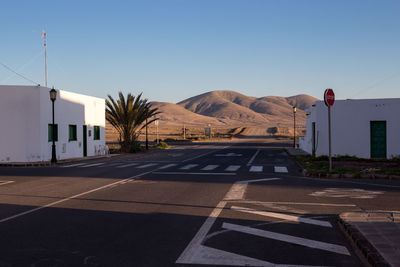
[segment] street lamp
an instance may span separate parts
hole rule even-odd
[[[293,147],[296,148],[296,108],[297,107],[293,106],[294,126],[294,138]]]
[[[50,95],[50,99],[52,102],[52,152],[51,163],[54,164],[57,162],[56,155],[55,136],[55,132],[54,113],[54,103],[56,99],[57,95],[57,91],[53,88],[49,91]]]

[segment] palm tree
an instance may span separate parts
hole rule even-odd
[[[108,95],[108,99],[105,100],[106,104],[106,119],[118,132],[120,136],[121,152],[131,152],[133,147],[137,144],[138,136],[140,135],[140,131],[149,124],[156,120],[153,116],[160,113],[157,108],[151,108],[151,103],[149,103],[147,99],[141,99],[142,93],[141,93],[135,98],[130,92],[125,99],[123,93],[119,91],[119,98],[116,102],[112,96]]]

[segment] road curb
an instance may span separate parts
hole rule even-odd
[[[353,226],[349,223],[342,219],[339,214],[338,219],[338,223],[341,229],[350,241],[352,242],[353,246],[357,248],[361,252],[360,254],[365,258],[363,259],[372,266],[381,267],[389,267],[391,266],[379,253],[375,248],[361,233],[357,228]]]
[[[60,165],[66,164],[83,161],[88,161],[98,159],[109,158],[118,157],[116,156],[121,156],[124,154],[108,154],[110,155],[95,156],[80,158],[75,158],[62,160],[58,160],[55,166]],[[11,163],[0,163],[0,167],[33,167],[48,166],[52,166],[51,162],[49,161],[45,161],[41,162],[31,162],[23,163],[25,162]]]

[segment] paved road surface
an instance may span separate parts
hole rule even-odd
[[[301,177],[295,164],[278,144],[258,142],[236,143],[219,143],[180,145],[171,149],[105,159],[79,162],[51,167],[15,168],[0,168],[0,266],[189,266],[193,265],[270,266],[276,264],[300,266],[363,266],[336,224],[336,215],[345,211],[370,210],[400,210],[400,184],[392,181],[335,180],[313,179]]]

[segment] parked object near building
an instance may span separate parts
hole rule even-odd
[[[400,132],[400,98],[394,98],[392,99],[370,99],[348,100],[336,100],[335,105],[331,107],[332,141],[332,156],[355,156],[361,158],[391,158],[400,156],[400,144],[399,140]],[[329,151],[328,145],[328,110],[323,101],[317,101],[307,110],[308,114],[306,125],[306,136],[301,138],[299,144],[300,148],[307,152],[316,156],[328,155]]]
[[[52,103],[49,97],[50,88],[38,86],[16,86],[0,85],[0,163],[50,161],[52,149]],[[56,154],[57,160],[105,154],[105,99],[93,97],[57,89],[57,98],[54,105],[55,113],[55,132]]]

